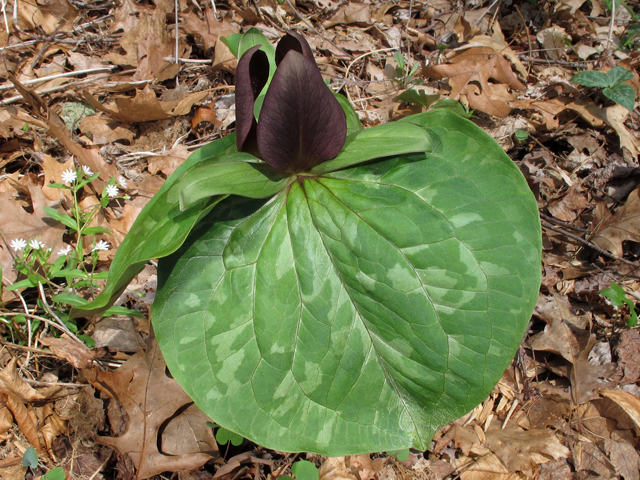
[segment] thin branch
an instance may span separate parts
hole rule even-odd
[[[26,80],[21,83],[24,85],[30,85],[55,79],[60,78],[77,76],[85,74],[110,72],[119,67],[116,66],[107,66],[105,67],[95,68],[91,69],[67,72],[52,75],[44,77],[36,78],[30,80]],[[13,89],[16,87],[13,85],[7,85],[3,86],[0,86],[0,91]]]
[[[633,262],[621,257],[618,257],[608,251],[603,249],[591,242],[577,235],[571,233],[561,228],[555,226],[541,219],[541,224],[545,227],[562,234],[570,238],[575,240],[584,245],[594,250],[600,254],[616,261],[619,261],[628,265],[632,266],[636,268],[640,268],[640,264]]]
[[[579,232],[586,233],[590,233],[588,229],[579,228],[566,223],[556,219],[553,217],[546,215],[542,213],[539,213],[540,217],[546,220],[562,226],[563,227],[571,229]]]

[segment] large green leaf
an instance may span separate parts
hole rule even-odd
[[[410,117],[410,122],[428,129],[433,151],[390,158],[324,175],[302,177],[268,201],[229,197],[195,227],[181,249],[160,262],[158,293],[151,313],[155,332],[170,371],[201,409],[218,424],[261,445],[283,451],[309,451],[331,456],[412,448],[426,449],[437,428],[471,410],[489,394],[518,348],[534,307],[540,282],[541,235],[536,202],[521,174],[492,138],[471,123],[446,110]]]
[[[73,308],[70,314],[72,318],[96,314],[106,310],[120,295],[133,278],[141,271],[149,260],[171,254],[180,247],[193,227],[202,216],[213,208],[223,197],[207,198],[193,204],[185,210],[181,210],[175,201],[169,199],[170,190],[182,175],[199,165],[216,160],[223,154],[235,151],[235,133],[213,142],[194,152],[167,180],[156,194],[145,206],[136,219],[129,232],[119,247],[110,267],[106,285],[103,291],[87,306]]]

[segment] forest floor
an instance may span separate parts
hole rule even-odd
[[[48,474],[47,480],[55,480],[54,467],[62,467],[71,478],[262,479],[289,474],[292,463],[305,458],[319,467],[322,480],[491,479],[640,479],[640,333],[633,326],[634,304],[640,300],[640,165],[640,117],[634,103],[640,89],[639,2],[602,0],[456,0],[342,2],[331,0],[226,0],[217,2],[153,0],[1,0],[0,31],[0,261],[2,276],[0,319],[0,477],[11,480]],[[472,412],[439,430],[427,452],[412,451],[405,461],[383,453],[329,459],[316,455],[279,453],[248,442],[219,445],[205,418],[169,376],[149,329],[148,313],[156,290],[155,262],[150,262],[119,300],[120,314],[72,322],[64,317],[61,277],[38,285],[45,250],[50,265],[68,253],[84,258],[68,281],[88,299],[95,293],[82,269],[105,272],[137,215],[166,179],[195,149],[234,130],[235,59],[221,38],[254,26],[274,42],[289,28],[306,35],[326,80],[349,97],[366,128],[423,110],[430,96],[452,97],[473,111],[472,120],[495,138],[524,174],[538,202],[543,231],[543,278],[538,301],[527,335],[511,365],[489,397]],[[621,94],[571,81],[580,70],[607,72],[618,66],[630,72]],[[135,406],[173,393],[175,408],[168,414],[146,418]],[[52,187],[80,167],[99,175],[76,192]],[[43,206],[88,222],[82,246],[74,230],[45,214]],[[39,465],[28,469],[22,460],[31,445],[39,454]],[[604,295],[613,283],[620,289]]]

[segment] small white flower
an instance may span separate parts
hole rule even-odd
[[[27,245],[27,242],[23,239],[15,239],[11,241],[11,246],[15,252],[23,250]]]
[[[67,246],[61,249],[56,253],[61,256],[65,256],[69,254],[71,252],[72,248],[71,246],[67,245]]]
[[[119,195],[119,191],[117,187],[114,185],[107,185],[106,190],[107,195],[111,198],[116,197]]]
[[[94,174],[88,166],[84,165],[82,165],[82,169],[84,173],[88,176],[92,176]]]
[[[117,179],[117,181],[122,188],[125,189],[127,188],[127,183],[126,179],[122,176],[119,176]]]
[[[29,242],[29,246],[34,250],[43,249],[45,245],[37,239],[33,239]]]
[[[76,180],[77,176],[77,174],[75,170],[67,169],[62,174],[62,181],[66,183],[70,184]]]
[[[109,250],[110,246],[106,241],[102,240],[100,240],[95,246],[92,250],[92,252],[100,250],[107,251],[105,250]]]

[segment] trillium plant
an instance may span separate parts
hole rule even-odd
[[[535,303],[540,281],[541,235],[536,202],[521,173],[492,138],[469,121],[443,108],[363,130],[349,102],[326,87],[307,41],[295,32],[286,33],[275,48],[254,28],[232,42],[239,57],[236,81],[236,132],[197,150],[168,180],[140,214],[115,256],[105,290],[89,305],[74,310],[75,317],[106,309],[150,259],[159,258],[157,295],[151,313],[155,334],[172,374],[200,408],[219,425],[268,448],[289,452],[308,451],[330,456],[428,447],[436,429],[471,410],[491,392],[520,344]]]

